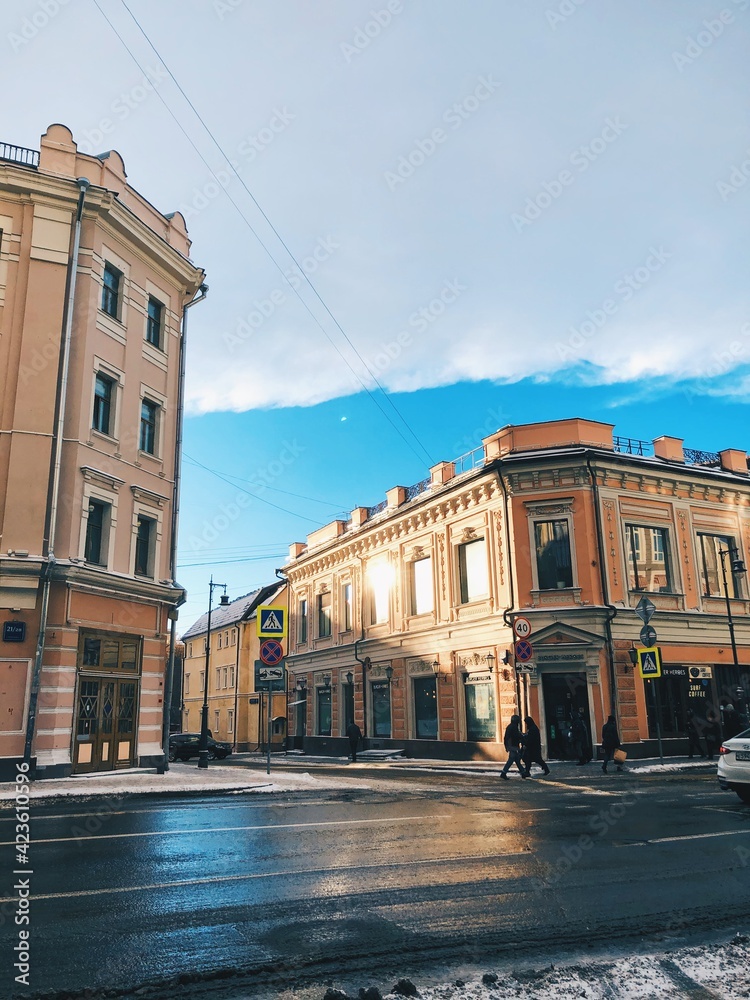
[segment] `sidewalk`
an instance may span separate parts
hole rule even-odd
[[[396,769],[481,776],[498,775],[504,762],[490,761],[438,761],[430,759],[384,758],[382,754],[370,759],[366,753],[358,755],[357,764],[351,764],[346,757],[320,757],[295,754],[277,754],[272,757],[271,774],[267,775],[265,754],[235,754],[232,765],[211,763],[207,769],[198,769],[196,762],[172,764],[169,771],[160,775],[153,768],[91,774],[62,779],[49,779],[30,784],[30,797],[33,802],[142,795],[266,794],[284,792],[303,792],[366,787],[367,775],[375,776],[385,769]],[[639,776],[690,771],[715,774],[716,761],[690,760],[686,758],[669,758],[662,766],[657,758],[640,760],[626,765],[623,775]],[[603,776],[600,763],[595,761],[580,767],[570,762],[551,761],[551,779],[617,781],[616,772]],[[11,805],[14,800],[15,786],[13,782],[0,783],[0,805]],[[326,775],[326,768],[348,766],[347,775]],[[532,780],[544,781],[540,771],[534,769]],[[312,766],[318,771],[313,775],[304,769]],[[512,780],[520,780],[517,773],[510,772]]]

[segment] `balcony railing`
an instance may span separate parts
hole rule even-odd
[[[39,151],[11,144],[0,142],[0,160],[19,164],[37,169],[39,163]]]
[[[614,436],[613,441],[615,451],[627,454],[641,456],[649,456],[652,452],[652,444],[648,441],[619,436]]]
[[[698,450],[688,448],[684,448],[683,451],[685,462],[688,464],[704,466],[720,466],[721,462],[719,454]]]

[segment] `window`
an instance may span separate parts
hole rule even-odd
[[[428,557],[409,563],[410,581],[411,614],[419,615],[432,612],[434,608],[433,582],[431,564],[431,558]]]
[[[97,374],[95,381],[94,408],[93,409],[92,428],[105,435],[112,436],[112,408],[115,381],[101,374]]]
[[[568,521],[564,520],[537,521],[534,526],[538,580],[539,590],[560,589],[573,587],[572,565]]]
[[[199,672],[199,680],[200,690],[202,691],[204,690],[205,672],[203,670]]]
[[[731,572],[732,560],[740,557],[733,537],[721,535],[699,534],[701,587],[703,596],[712,597],[725,597],[721,552],[726,553],[724,557],[724,567],[729,597],[738,599],[741,595],[741,575]]]
[[[342,588],[342,631],[349,632],[352,628],[352,587],[351,583],[345,583]]]
[[[162,350],[162,337],[163,305],[157,300],[149,296],[147,307],[146,341],[157,348]]]
[[[302,644],[307,642],[308,626],[308,607],[306,598],[299,601],[299,612],[298,639],[298,643]]]
[[[214,732],[218,732],[220,728],[220,711],[215,709],[214,714]]]
[[[322,593],[317,596],[318,637],[327,637],[331,635],[331,592]]]
[[[139,642],[130,637],[116,637],[108,633],[101,633],[94,635],[88,634],[83,636],[79,648],[81,669],[91,668],[106,671],[122,671],[132,673],[138,672],[140,664],[140,646]]]
[[[465,692],[467,735],[467,740],[474,741],[494,740],[496,736],[496,719],[494,693],[491,682],[483,680],[474,682],[466,681],[465,686]]]
[[[628,573],[629,589],[669,593],[673,591],[668,555],[667,528],[650,528],[628,524],[626,528],[628,543]]]
[[[324,736],[331,736],[331,691],[330,687],[317,689],[317,735]]]
[[[186,673],[184,676],[184,695],[189,695],[190,691],[190,674]]]
[[[188,657],[192,657],[192,643],[188,643],[187,648],[187,655]]]
[[[386,559],[374,560],[368,567],[367,574],[369,593],[370,625],[389,621],[389,609],[392,574],[390,565]]]
[[[140,435],[139,446],[140,450],[152,455],[156,455],[156,439],[158,404],[148,399],[143,399],[141,406]]]
[[[227,733],[234,733],[234,710],[227,710]]]
[[[217,639],[217,649],[221,649],[222,647],[222,634],[218,632]]]
[[[107,263],[104,268],[103,279],[102,299],[101,308],[104,312],[116,319],[119,319],[119,311],[120,289],[122,276],[121,272],[112,265]]]
[[[458,555],[461,603],[463,604],[475,601],[488,595],[488,578],[485,540],[481,538],[458,545]]]
[[[229,670],[229,681],[230,687],[234,688],[235,682],[235,667],[231,666]]]
[[[231,643],[232,645],[236,645],[236,640],[237,634],[235,630],[232,630],[231,635]]]
[[[98,565],[106,565],[107,561],[107,528],[109,521],[110,504],[95,500],[89,500],[84,556],[86,561]]]
[[[216,668],[216,688],[218,691],[221,687],[221,668]]]
[[[391,738],[391,718],[390,683],[386,681],[376,681],[371,684],[372,700],[372,735],[376,737]]]
[[[228,687],[228,668],[224,666],[223,671],[223,687],[226,688]]]
[[[414,692],[415,734],[417,739],[438,739],[437,686],[435,677],[425,677],[423,678],[414,678]]]
[[[155,522],[150,518],[138,515],[135,553],[135,574],[140,576],[153,577],[153,558],[152,554],[153,546],[154,526]]]

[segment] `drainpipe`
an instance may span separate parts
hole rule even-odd
[[[618,694],[616,680],[612,631],[611,624],[617,614],[617,609],[609,602],[608,586],[606,572],[603,533],[599,500],[599,491],[595,473],[591,464],[592,454],[589,450],[586,454],[586,463],[592,484],[599,564],[600,583],[603,600],[608,612],[605,624],[606,645],[609,670],[611,693],[611,713],[618,719],[617,706]]]
[[[505,535],[508,569],[510,597],[510,604],[503,612],[504,623],[512,630],[513,626],[510,616],[516,605],[515,582],[513,568],[514,554],[511,550],[509,510],[509,500],[506,485],[502,473],[499,461],[494,468],[503,494],[503,502],[505,525]],[[513,668],[514,670],[517,706],[518,713],[522,713],[521,704],[520,679],[514,658]]]
[[[83,210],[86,192],[90,184],[88,178],[80,177],[76,179],[79,191],[75,220],[73,246],[68,268],[68,289],[63,332],[62,355],[60,364],[58,406],[54,440],[53,464],[49,498],[49,526],[46,561],[42,568],[42,588],[39,629],[31,684],[23,759],[29,768],[29,777],[35,777],[31,770],[32,747],[35,729],[40,680],[47,627],[51,572],[56,561],[54,553],[55,538],[58,515],[64,429],[76,287]]]
[[[176,583],[177,538],[179,517],[184,410],[184,389],[185,377],[188,309],[205,300],[208,292],[208,285],[204,283],[199,287],[199,295],[183,305],[182,326],[180,341],[178,371],[177,410],[174,462],[174,479],[169,560],[169,573],[173,586],[178,587]],[[185,602],[185,592],[179,587],[182,591],[181,596],[169,613],[170,619],[170,647],[164,689],[163,731],[162,736],[163,759],[157,770],[158,774],[169,770],[168,756],[171,714],[171,704],[177,633],[178,608]]]

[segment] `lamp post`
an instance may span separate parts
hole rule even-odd
[[[734,666],[739,669],[739,664],[730,599],[728,588],[728,581],[725,561],[725,557],[729,556],[732,574],[746,573],[746,568],[742,560],[738,558],[738,548],[734,545],[728,545],[726,549],[719,549],[719,553],[721,560],[722,574],[727,613],[730,638],[731,642]]]
[[[204,769],[208,768],[208,695],[211,647],[211,618],[213,589],[221,587],[225,590],[220,599],[220,606],[226,606],[230,603],[226,591],[226,584],[214,583],[212,576],[209,585],[209,599],[207,625],[206,654],[204,677],[203,703],[202,707],[198,767]]]

